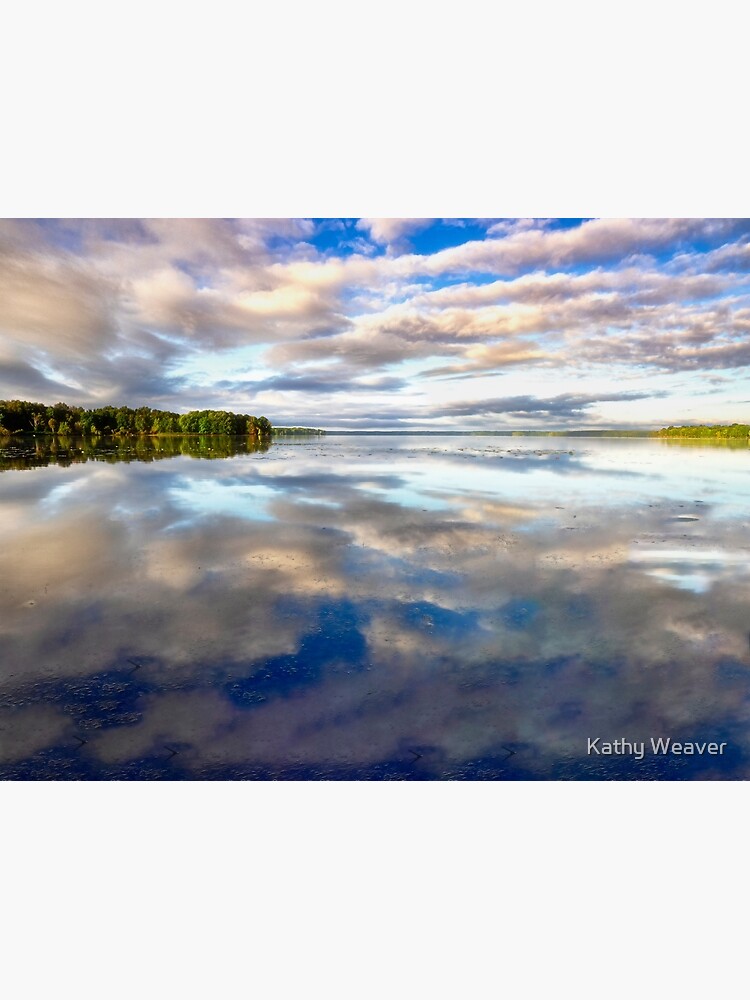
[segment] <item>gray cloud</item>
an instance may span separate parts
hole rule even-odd
[[[31,253],[15,254],[0,246],[0,334],[24,347],[49,350],[63,359],[85,355],[89,352],[106,350],[111,344],[116,331],[117,291],[115,283],[90,271],[83,262],[66,255]]]
[[[549,399],[545,399],[526,395],[453,403],[437,408],[433,412],[437,415],[456,417],[462,416],[503,415],[526,417],[552,417],[566,419],[576,417],[590,407],[602,402],[627,401],[653,397],[656,393],[623,392],[603,395],[565,393]]]
[[[217,387],[236,391],[246,391],[254,393],[269,391],[324,393],[335,392],[372,392],[393,391],[403,388],[408,384],[402,379],[391,377],[383,377],[367,382],[358,381],[347,377],[339,370],[339,365],[330,370],[300,374],[279,375],[256,381],[231,382],[225,381],[217,383]]]
[[[5,399],[18,398],[44,402],[58,401],[77,393],[75,389],[56,380],[45,376],[39,369],[24,361],[4,360],[0,359],[0,397]]]

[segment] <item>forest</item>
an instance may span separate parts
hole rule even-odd
[[[50,405],[18,400],[0,400],[0,436],[23,434],[96,437],[112,436],[131,437],[150,435],[184,434],[245,436],[257,441],[270,438],[273,428],[268,418],[217,410],[198,410],[182,414],[142,406],[137,408],[106,406],[95,409],[86,409],[61,403]]]
[[[750,435],[750,425],[734,423],[730,425],[704,425],[682,426],[669,426],[656,432],[656,436],[663,437],[671,437],[695,439],[703,438],[718,439],[748,439]]]

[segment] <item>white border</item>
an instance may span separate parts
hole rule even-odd
[[[747,213],[746,42],[735,5],[543,3],[519,7],[406,2],[249,5],[175,3],[94,3],[15,5],[5,13],[0,83],[4,97],[0,216],[594,216],[724,216]],[[378,997],[597,997],[739,995],[740,921],[731,900],[744,898],[744,785],[570,785],[3,785],[3,925],[9,995],[20,998],[69,994],[79,999],[143,996]]]

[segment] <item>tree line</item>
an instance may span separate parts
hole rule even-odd
[[[146,435],[185,434],[246,436],[258,441],[270,438],[273,428],[268,418],[217,410],[196,410],[181,414],[142,406],[137,408],[106,406],[94,409],[86,409],[61,403],[50,405],[18,400],[0,400],[0,435],[25,434],[77,435],[96,437],[111,436],[132,437]]]
[[[272,432],[274,436],[294,436],[325,435],[325,430],[316,428],[292,426],[274,426]]]
[[[750,435],[750,425],[734,423],[730,425],[704,425],[682,426],[669,426],[656,432],[656,436],[667,437],[694,438],[729,439],[747,439]]]

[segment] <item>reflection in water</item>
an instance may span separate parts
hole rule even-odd
[[[259,453],[225,439],[160,439],[87,444],[75,442],[0,448],[0,707],[0,776],[8,778],[661,778],[750,777],[748,449],[675,447],[675,441],[333,436],[278,443]],[[727,741],[722,756],[604,757],[587,756],[587,738]]]
[[[268,450],[269,444],[242,437],[234,437],[215,435],[172,435],[159,437],[122,437],[94,438],[58,436],[21,437],[0,439],[0,471],[29,469],[52,464],[67,466],[89,461],[110,462],[151,461],[185,455],[197,458],[215,459]]]

